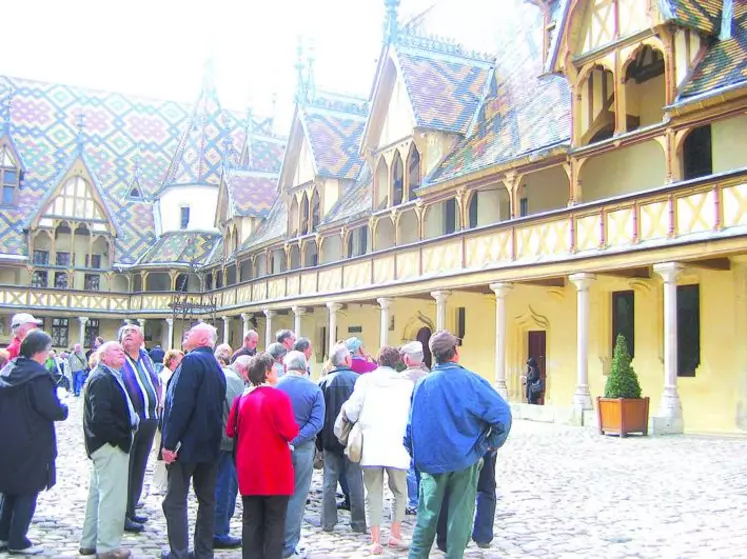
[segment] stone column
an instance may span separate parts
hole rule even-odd
[[[223,318],[222,316],[223,326],[223,343],[229,344],[230,330],[230,325],[231,317],[224,316]]]
[[[84,347],[85,339],[85,326],[89,319],[88,317],[78,317],[79,323],[79,342],[82,347]]]
[[[576,286],[577,292],[577,385],[573,400],[573,406],[575,410],[582,412],[593,408],[588,381],[589,323],[590,306],[589,293],[590,286],[596,278],[594,274],[580,273],[569,276],[569,280]]]
[[[293,306],[292,311],[294,314],[294,331],[296,338],[300,338],[302,336],[301,332],[302,328],[302,318],[306,311],[304,307],[297,306]]]
[[[681,263],[673,262],[654,265],[654,272],[664,280],[664,302],[663,306],[664,320],[664,389],[659,407],[654,420],[654,431],[660,433],[683,433],[683,414],[677,386],[678,378],[678,364],[677,360],[678,348],[677,307],[677,281],[684,267]]]
[[[377,301],[380,306],[381,311],[380,318],[380,347],[386,346],[388,342],[389,320],[389,309],[393,299],[389,298],[378,298]]]
[[[337,313],[343,306],[339,303],[326,303],[329,313],[328,336],[328,356],[331,356],[332,349],[336,344],[337,317]]]
[[[168,334],[167,343],[165,347],[168,349],[173,348],[175,344],[174,341],[174,318],[166,318],[165,321],[167,325]]]
[[[450,291],[435,291],[430,294],[436,301],[436,331],[440,331],[446,329],[446,317],[447,301],[451,293]]]
[[[504,399],[508,400],[508,392],[506,380],[506,357],[507,341],[506,334],[507,326],[506,297],[508,293],[514,286],[510,283],[495,283],[490,285],[491,290],[495,293],[496,308],[495,361],[495,388]]]
[[[272,324],[272,320],[276,315],[276,311],[268,309],[264,309],[263,312],[266,318],[265,346],[265,349],[272,343],[273,339]]]
[[[242,344],[243,342],[244,337],[245,338],[250,329],[250,315],[247,313],[243,313],[240,315],[242,322]]]

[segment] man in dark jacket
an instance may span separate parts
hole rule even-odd
[[[165,398],[162,432],[163,461],[169,464],[167,493],[162,506],[166,518],[170,551],[163,556],[169,559],[187,559],[190,555],[188,549],[187,500],[190,482],[194,478],[194,488],[198,501],[194,540],[194,559],[213,558],[213,548],[216,474],[223,429],[223,408],[226,395],[226,379],[212,351],[217,338],[216,329],[208,324],[198,323],[184,337],[184,347],[188,352],[170,380]]]
[[[51,337],[41,330],[35,330],[28,333],[20,344],[18,357],[6,365],[0,373],[0,470],[0,491],[4,496],[0,512],[0,551],[7,550],[33,556],[42,552],[41,548],[33,545],[26,536],[35,509],[38,493],[55,484],[55,460],[57,452],[54,422],[67,419],[68,408],[58,400],[54,379],[43,365],[51,348]]]
[[[125,352],[118,342],[106,342],[99,349],[100,361],[98,366],[91,374],[84,392],[84,437],[87,455],[92,461],[92,469],[84,523],[79,552],[84,555],[95,555],[100,558],[115,559],[130,557],[130,552],[119,548],[124,526],[128,494],[127,484],[122,481],[127,479],[129,468],[129,457],[134,433],[138,428],[139,417],[128,395],[121,372],[125,359]]]
[[[351,356],[344,344],[338,344],[333,348],[330,358],[335,368],[319,383],[325,400],[325,414],[324,425],[317,439],[317,445],[324,454],[323,508],[322,519],[322,528],[326,531],[333,531],[338,519],[336,497],[336,488],[341,475],[345,476],[350,495],[351,517],[351,527],[355,532],[366,533],[366,528],[362,474],[359,464],[351,462],[344,454],[344,449],[334,434],[334,425],[343,405],[352,395],[355,383],[360,376],[351,369]]]

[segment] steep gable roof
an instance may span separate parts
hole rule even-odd
[[[237,170],[228,173],[225,183],[233,216],[244,217],[267,217],[270,210],[277,196],[277,175],[243,170]]]
[[[137,265],[176,264],[191,264],[204,265],[210,258],[216,246],[222,238],[219,233],[211,232],[187,231],[171,231],[163,234],[157,241],[143,256]]]
[[[500,46],[505,55],[498,57],[495,72],[495,81],[489,95],[481,106],[477,119],[469,136],[460,142],[424,182],[424,186],[465,175],[479,169],[558,146],[569,145],[571,128],[570,90],[564,77],[540,75],[543,63],[541,50],[544,19],[540,9],[528,3],[515,0],[511,2],[512,16],[523,23],[519,26],[515,26],[511,34],[505,35]]]

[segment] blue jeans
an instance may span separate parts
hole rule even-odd
[[[490,544],[494,537],[493,528],[496,506],[496,476],[495,472],[497,453],[493,451],[486,453],[483,457],[483,466],[480,472],[477,483],[476,508],[472,538],[477,544]],[[448,490],[444,497],[443,506],[438,520],[437,539],[437,544],[440,550],[448,549],[446,539],[448,518],[447,514],[449,497]]]
[[[75,396],[80,396],[82,390],[85,383],[86,376],[86,372],[83,370],[72,373],[73,380],[73,384],[72,388]]]
[[[215,523],[214,536],[219,539],[228,537],[230,529],[230,521],[234,514],[238,490],[237,474],[233,460],[232,452],[221,450],[219,455],[215,489]]]
[[[414,461],[411,459],[410,467],[407,472],[408,507],[417,509],[419,500],[418,496],[420,481],[420,472],[415,468]]]
[[[294,473],[294,491],[288,503],[285,522],[283,557],[287,558],[293,555],[300,541],[302,524],[306,502],[310,488],[313,471],[313,462],[315,450],[315,443],[313,439],[296,447],[292,454],[292,461]]]

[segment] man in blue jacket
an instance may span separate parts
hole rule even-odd
[[[226,379],[212,351],[217,338],[216,328],[200,322],[186,333],[183,345],[187,353],[169,383],[164,405],[162,432],[162,456],[165,463],[169,464],[167,493],[162,506],[166,518],[170,552],[163,555],[164,559],[213,559],[213,548],[216,471],[223,431],[223,409],[226,392]],[[188,552],[187,498],[192,478],[198,504],[194,540],[194,554]]]
[[[421,486],[417,520],[409,555],[410,559],[427,559],[435,537],[439,515],[445,493],[451,494],[448,505],[447,558],[462,557],[471,535],[478,480],[482,465],[482,457],[490,450],[497,449],[505,442],[511,427],[511,415],[509,406],[485,379],[459,365],[458,339],[448,332],[442,330],[431,337],[429,344],[436,365],[430,374],[419,381],[414,390],[410,417],[404,442],[413,457],[416,467],[421,473]]]

